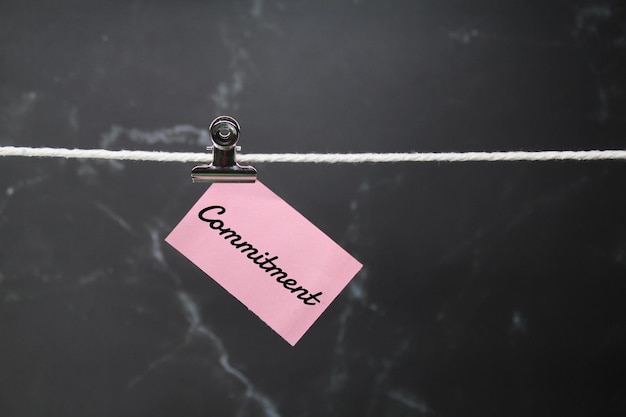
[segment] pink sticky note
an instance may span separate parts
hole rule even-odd
[[[289,205],[260,182],[247,184],[234,184],[218,183],[211,186],[167,237],[166,241],[210,276],[292,345],[296,343],[362,267],[360,263]]]

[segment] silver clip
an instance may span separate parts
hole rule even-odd
[[[208,165],[201,165],[195,166],[192,170],[191,176],[194,183],[213,182],[223,182],[246,183],[255,182],[257,174],[256,168],[249,166],[243,166],[238,164],[236,160],[236,152],[241,150],[241,146],[235,146],[239,138],[240,127],[237,121],[233,118],[229,116],[221,116],[213,120],[209,127],[210,135],[214,145],[206,148],[213,152],[213,162]]]

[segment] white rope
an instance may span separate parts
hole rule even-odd
[[[462,162],[479,161],[484,162],[507,161],[542,161],[565,160],[585,161],[596,160],[626,160],[626,150],[591,150],[587,151],[522,151],[500,152],[458,152],[436,153],[336,153],[321,154],[309,153],[255,154],[238,154],[238,161],[249,163],[368,163],[413,162]],[[0,148],[0,156],[39,157],[72,158],[168,162],[197,162],[206,163],[211,161],[212,157],[210,153],[143,151],[88,149],[39,148],[4,146]]]

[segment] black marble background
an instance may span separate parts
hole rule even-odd
[[[360,260],[365,267],[294,348],[162,240],[207,187],[189,182],[190,164],[6,158],[0,160],[0,416],[614,416],[626,414],[626,165],[622,162],[586,162],[326,165],[258,164],[259,178]],[[241,144],[246,152],[359,152],[626,149],[626,9],[621,1],[318,0],[152,1],[4,0],[0,5],[0,145],[40,146],[201,152],[209,142],[205,127],[216,114],[233,114],[243,126]]]

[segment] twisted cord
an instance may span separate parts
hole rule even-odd
[[[581,161],[604,160],[626,160],[626,150],[588,150],[586,151],[526,151],[492,152],[394,153],[329,153],[325,154],[313,153],[246,154],[238,154],[238,161],[248,163],[389,163],[412,162],[487,162],[510,161],[562,161],[566,160]],[[0,156],[102,159],[117,160],[165,162],[204,163],[211,161],[212,157],[210,153],[178,152],[144,151],[90,149],[40,148],[5,146],[0,148]]]

